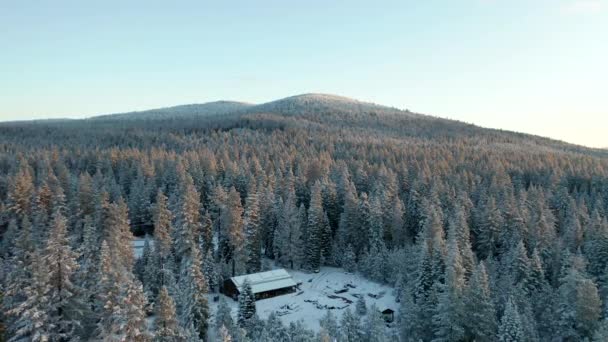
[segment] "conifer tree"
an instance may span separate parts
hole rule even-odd
[[[48,341],[53,335],[51,328],[51,323],[53,319],[49,316],[49,305],[50,299],[47,293],[47,286],[49,281],[49,277],[44,268],[46,266],[38,250],[32,255],[27,272],[31,275],[31,281],[22,289],[23,301],[11,309],[6,313],[15,319],[9,327],[9,331],[12,335],[13,340],[25,339],[37,342]]]
[[[261,236],[260,227],[259,206],[258,195],[255,189],[251,189],[246,200],[246,205],[244,217],[244,227],[246,239],[246,255],[247,253],[246,270],[247,273],[255,273],[260,271],[261,267]]]
[[[463,265],[462,259],[458,244],[458,235],[451,225],[445,276],[445,283],[440,285],[441,291],[438,304],[433,317],[435,328],[435,337],[434,341],[455,341],[460,340],[464,337],[465,329],[465,317],[463,296],[466,285],[466,270]]]
[[[8,183],[9,185],[9,190],[7,196],[7,203],[8,201],[7,209],[16,217],[21,218],[25,215],[31,214],[31,199],[33,196],[34,191],[33,178],[30,169],[25,160],[21,160],[19,170],[11,179]]]
[[[156,197],[156,204],[154,208],[153,218],[154,224],[154,232],[155,246],[162,260],[166,259],[171,252],[171,248],[172,244],[171,235],[172,228],[171,223],[173,216],[167,205],[167,198],[160,189]]]
[[[303,251],[302,218],[295,203],[295,194],[290,192],[285,202],[279,201],[282,204],[277,227],[275,231],[274,244],[274,254],[281,265],[288,266],[293,269],[301,264]]]
[[[200,238],[201,240],[201,246],[202,246],[201,250],[202,254],[206,254],[208,251],[213,249],[213,224],[210,213],[206,210],[202,218],[201,234]]]
[[[126,320],[124,328],[124,341],[143,342],[147,342],[152,340],[148,330],[145,311],[146,299],[142,286],[137,279],[128,283],[126,287],[126,293],[124,297],[124,303]]]
[[[76,337],[83,313],[84,306],[81,289],[74,283],[74,275],[78,268],[77,254],[71,250],[70,243],[67,234],[67,221],[60,211],[56,211],[54,215],[51,229],[46,246],[41,256],[45,271],[47,275],[44,279],[48,281],[42,284],[46,289],[47,305],[51,340],[68,340]]]
[[[183,258],[187,258],[194,247],[199,245],[198,240],[201,231],[200,214],[200,196],[194,185],[191,177],[187,174],[182,185],[182,192],[179,200],[174,233],[174,244],[175,256],[178,266]]]
[[[180,278],[180,295],[179,306],[180,320],[183,327],[193,329],[194,334],[199,338],[204,340],[207,334],[209,314],[209,306],[205,295],[209,292],[207,281],[202,272],[202,261],[198,247],[195,246],[191,251],[191,256],[182,260],[182,270]]]
[[[185,341],[185,337],[183,335],[180,327],[176,318],[176,311],[174,302],[168,292],[167,288],[163,286],[160,290],[156,305],[155,334],[154,340],[158,342],[181,342]]]
[[[385,332],[385,322],[383,317],[380,311],[377,306],[373,304],[370,309],[370,311],[365,322],[365,341],[374,342],[386,342],[390,341]]]
[[[222,213],[221,221],[222,227],[222,236],[226,236],[227,240],[228,250],[224,252],[223,256],[225,260],[231,263],[231,272],[232,276],[244,272],[246,258],[245,251],[245,237],[244,226],[242,216],[243,210],[239,193],[233,188],[231,188],[228,194],[225,208]]]
[[[230,308],[227,304],[225,300],[222,298],[219,303],[215,318],[216,329],[220,330],[222,327],[231,332],[234,327],[234,323],[232,317]]]
[[[307,236],[306,245],[307,268],[310,270],[316,270],[320,267],[322,248],[322,237],[325,221],[325,216],[322,205],[321,186],[318,182],[313,186],[310,205],[308,212]]]
[[[525,336],[519,312],[518,312],[516,304],[514,303],[512,299],[509,299],[506,306],[505,310],[500,323],[498,334],[498,340],[501,342],[515,342],[524,341]]]
[[[360,317],[352,312],[350,308],[346,308],[342,316],[340,324],[340,330],[341,340],[351,342],[363,342],[365,339],[365,334],[362,327]]]
[[[325,314],[321,319],[319,322],[320,322],[320,327],[326,331],[330,338],[334,339],[338,339],[340,333],[339,329],[339,325],[335,315],[332,314],[331,310],[327,310]]]
[[[248,328],[251,322],[250,320],[256,315],[256,311],[255,298],[253,293],[248,279],[245,279],[241,287],[240,292],[238,299],[238,313],[237,322],[239,327],[244,328]]]
[[[465,329],[467,338],[479,341],[493,341],[496,337],[497,326],[494,306],[492,302],[486,270],[484,262],[478,264],[471,277],[469,285],[464,294],[464,303],[466,312],[470,315],[465,324]]]

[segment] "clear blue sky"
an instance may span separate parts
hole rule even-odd
[[[60,117],[79,117],[189,103],[228,99],[258,103],[305,92],[332,93],[482,125],[532,133],[590,146],[608,146],[608,0],[563,0],[327,1],[308,0],[304,1],[20,1],[0,0],[0,120]]]

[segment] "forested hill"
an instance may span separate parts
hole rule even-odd
[[[214,340],[219,336],[240,341],[337,341],[608,341],[608,151],[585,148],[535,136],[490,129],[330,95],[307,94],[259,105],[226,102],[185,106],[80,120],[1,123],[0,130],[0,287],[2,302],[0,327],[11,340],[74,340],[177,341]],[[312,272],[322,266],[338,266],[394,288],[399,308],[396,322],[387,330],[374,309],[364,318],[347,311],[337,323],[329,312],[315,333],[298,324],[283,325],[278,314],[259,320],[249,297],[242,296],[237,321],[219,309],[212,320],[205,292],[216,292],[226,278],[262,270],[269,260],[278,266]],[[130,239],[147,233],[151,240],[140,259],[134,258]]]
[[[608,150],[587,148],[533,135],[479,127],[474,125],[366,102],[330,94],[303,94],[257,105],[249,103],[232,101],[219,101],[200,104],[191,104],[134,112],[96,116],[82,120],[45,120],[0,123],[0,133],[8,135],[19,135],[23,132],[30,131],[21,138],[36,136],[36,130],[50,130],[59,135],[67,134],[70,142],[78,135],[86,135],[88,142],[103,146],[120,145],[127,141],[108,140],[108,135],[123,137],[123,131],[136,132],[138,137],[179,129],[184,132],[228,130],[236,128],[265,129],[304,129],[353,135],[377,139],[424,140],[435,143],[457,142],[465,144],[502,149],[573,152],[608,158]],[[44,143],[46,138],[51,139],[50,144],[61,144],[65,141],[53,135],[42,134],[41,140],[36,139],[36,144]]]

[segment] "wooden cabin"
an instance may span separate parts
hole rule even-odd
[[[225,295],[237,300],[242,286],[246,278],[248,280],[256,300],[264,299],[282,295],[295,292],[296,290],[297,284],[285,269],[278,269],[270,271],[237,276],[226,280],[223,285],[221,291]]]
[[[381,312],[383,317],[386,323],[392,323],[394,320],[394,310],[388,308],[382,311]]]

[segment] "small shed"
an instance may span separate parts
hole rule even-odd
[[[387,308],[382,311],[381,312],[384,319],[386,323],[392,323],[394,320],[394,310],[390,309],[391,308]]]
[[[295,292],[296,290],[297,284],[285,269],[277,269],[271,271],[249,274],[230,278],[225,281],[222,288],[222,293],[236,300],[237,300],[242,286],[246,279],[248,280],[256,300],[264,299]]]

